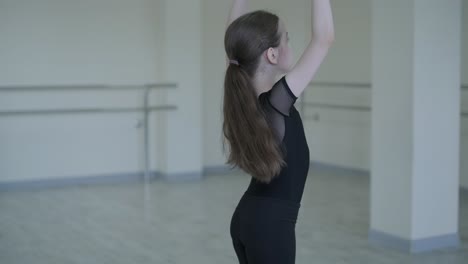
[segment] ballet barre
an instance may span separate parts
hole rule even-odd
[[[67,91],[94,91],[103,90],[107,91],[124,90],[143,90],[143,107],[107,107],[71,108],[41,109],[7,110],[0,110],[0,117],[23,116],[63,115],[74,114],[105,113],[118,113],[143,112],[144,116],[142,125],[144,130],[144,179],[147,183],[150,177],[149,168],[149,116],[150,112],[159,111],[172,111],[177,110],[177,106],[173,105],[169,105],[149,106],[149,98],[150,92],[155,89],[173,89],[177,88],[177,84],[173,83],[149,83],[145,84],[102,84],[68,85],[20,85],[0,86],[0,93],[7,92],[40,92],[47,91],[51,92],[58,91],[62,92]]]
[[[299,102],[301,111],[303,115],[306,107],[319,108],[326,109],[345,110],[361,112],[371,112],[372,108],[368,106],[359,106],[351,105],[335,104],[323,103],[313,102],[315,103],[303,101]],[[350,88],[367,89],[371,89],[371,83],[358,83],[324,82],[313,82],[310,86],[335,87],[346,87],[346,89]],[[461,111],[461,118],[468,118],[468,112]],[[461,90],[468,90],[468,85],[461,85]],[[305,119],[310,119],[311,117],[305,115]],[[302,96],[302,98],[305,98],[305,91]]]
[[[8,85],[0,86],[0,92],[23,92],[46,91],[59,91],[82,90],[140,90],[148,88],[153,89],[169,89],[176,88],[178,84],[172,83],[147,83],[145,84],[82,84],[72,85],[68,84],[62,85],[55,84],[49,85]]]

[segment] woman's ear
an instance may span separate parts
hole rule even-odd
[[[270,47],[265,53],[267,61],[271,64],[275,65],[278,64],[278,49]]]

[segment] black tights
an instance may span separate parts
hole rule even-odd
[[[230,230],[234,248],[240,264],[294,264],[296,251],[295,230],[296,221],[299,208],[299,204],[277,199],[252,196],[244,194],[232,217]]]

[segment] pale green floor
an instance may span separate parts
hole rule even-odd
[[[146,187],[142,184],[130,184],[107,186],[96,186],[0,193],[0,264],[19,263],[49,264],[58,263],[126,263],[180,263],[197,264],[214,263],[218,264],[237,263],[229,236],[229,221],[236,204],[249,181],[246,175],[207,176],[202,182],[182,183],[172,183],[156,181]],[[423,264],[442,263],[468,263],[468,195],[462,194],[460,213],[460,234],[463,242],[461,248],[414,255],[369,245],[367,239],[369,220],[369,178],[365,176],[345,175],[336,172],[311,170],[305,191],[296,231],[297,237],[297,263],[337,264],[342,263],[419,263]]]

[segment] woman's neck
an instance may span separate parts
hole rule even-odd
[[[253,83],[257,97],[259,97],[261,94],[266,92],[270,90],[273,86],[276,80],[276,75],[272,73],[266,73],[262,72],[264,73],[258,73],[255,77],[253,81]]]

